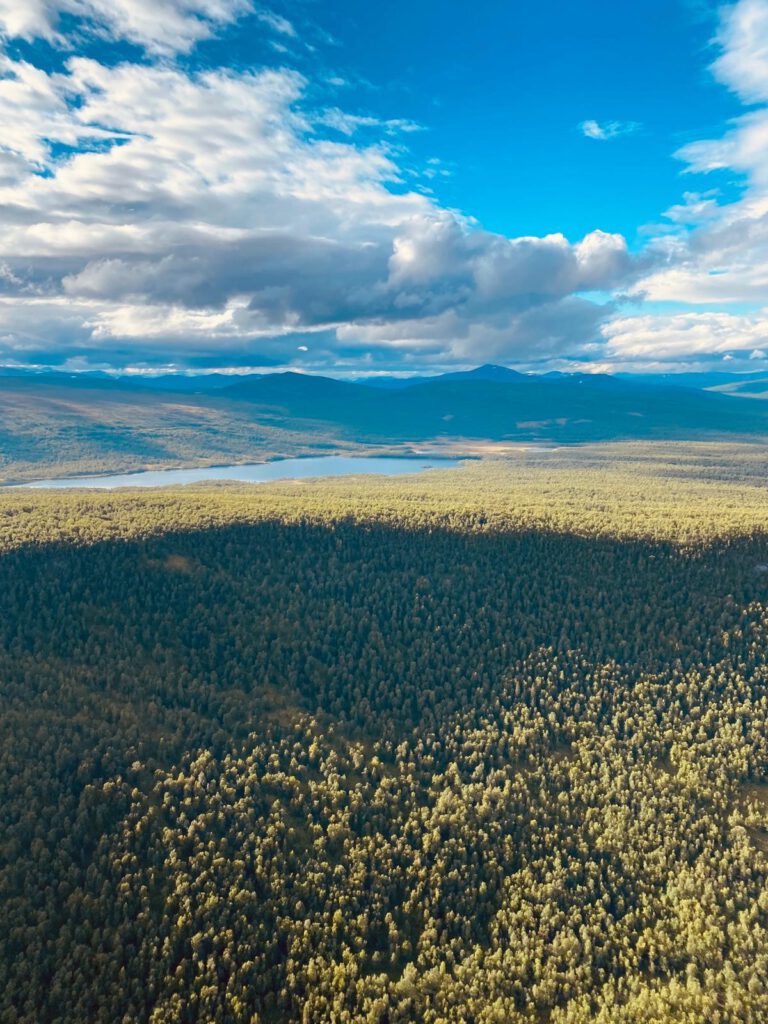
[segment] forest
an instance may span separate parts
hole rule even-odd
[[[518,451],[412,477],[108,492],[0,490],[0,1024],[673,1024],[768,1021],[768,447],[734,443],[626,443]]]

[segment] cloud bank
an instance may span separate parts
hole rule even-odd
[[[667,213],[672,229],[632,256],[623,237],[596,229],[573,243],[560,234],[512,238],[486,231],[467,216],[440,207],[406,167],[406,135],[419,127],[403,120],[382,122],[338,107],[319,107],[306,78],[291,68],[189,70],[173,58],[251,14],[248,29],[294,38],[298,30],[283,17],[242,0],[0,0],[0,31],[6,39],[43,40],[66,55],[59,71],[0,52],[0,361],[56,362],[75,358],[110,363],[291,363],[318,368],[531,361],[561,357],[646,358],[760,349],[762,344],[768,264],[768,107],[749,110],[719,138],[692,143],[678,153],[686,168],[701,173],[725,168],[745,176],[746,190],[737,202],[719,206],[717,191],[689,194]],[[768,0],[741,0],[723,11],[712,73],[747,104],[768,103]],[[84,34],[135,45],[142,55],[113,65],[77,54],[75,43]],[[628,293],[638,300],[692,305],[691,311],[627,316],[618,307]],[[606,140],[638,128],[632,123],[586,121],[580,128],[589,138]],[[760,304],[740,314],[699,308],[730,303]]]
[[[63,357],[90,353],[103,359],[131,349],[138,360],[198,358],[220,351],[222,363],[251,351],[263,358],[354,359],[383,360],[428,352],[441,359],[478,358],[491,349],[507,358],[524,358],[530,347],[563,351],[591,340],[604,308],[573,297],[584,290],[609,289],[629,275],[632,263],[623,238],[596,230],[574,245],[561,236],[510,238],[490,233],[407,186],[391,137],[414,127],[406,122],[375,123],[337,110],[315,110],[306,100],[309,83],[293,69],[236,72],[227,68],[195,73],[155,60],[109,65],[74,55],[55,74],[6,55],[0,56],[0,211],[6,228],[0,240],[0,307],[4,323],[0,353],[50,358],[59,345]],[[58,14],[71,10],[88,18],[89,29],[141,43],[151,54],[172,45],[178,51],[244,10],[243,4],[213,0],[188,0],[143,6],[47,1],[21,15],[10,4],[0,16],[5,34],[39,35],[57,42]],[[360,122],[380,131],[372,143],[356,139]]]
[[[44,39],[57,46],[71,48],[75,43],[63,32],[62,21],[67,17],[79,19],[79,29],[114,40],[123,40],[138,45],[151,53],[164,55],[190,51],[199,41],[210,37],[222,27],[253,11],[251,0],[20,0],[0,0],[0,31],[7,37],[27,40]],[[290,31],[289,23],[272,15],[275,27],[286,26],[282,31]]]
[[[762,351],[766,337],[768,282],[768,2],[764,0],[743,0],[723,7],[714,42],[721,52],[710,68],[714,76],[744,103],[754,107],[730,124],[721,136],[689,143],[677,152],[686,173],[728,176],[744,182],[738,199],[721,203],[717,186],[705,193],[685,193],[684,202],[667,211],[667,217],[679,230],[655,243],[659,259],[652,271],[633,285],[635,294],[646,301],[692,308],[672,313],[620,319],[602,328],[610,350],[623,354],[647,355],[676,353],[680,357],[702,354],[728,354],[743,358]]]

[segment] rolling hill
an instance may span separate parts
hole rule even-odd
[[[572,444],[623,439],[680,439],[768,437],[768,405],[706,391],[601,375],[539,376],[518,374],[504,368],[483,367],[474,372],[424,379],[402,388],[386,388],[297,373],[281,373],[247,377],[232,384],[195,391],[145,386],[141,381],[69,375],[8,376],[0,378],[0,478],[6,481],[61,475],[264,460],[275,457],[337,451],[391,451],[413,443],[485,440],[518,443]]]
[[[470,374],[441,376],[392,391],[320,377],[287,373],[266,376],[219,391],[220,398],[248,403],[282,417],[284,424],[305,420],[322,422],[346,439],[381,443],[444,437],[572,443],[623,438],[714,436],[722,434],[764,434],[768,428],[768,414],[725,396],[690,388],[661,387],[599,374],[550,377],[517,375],[501,380]]]

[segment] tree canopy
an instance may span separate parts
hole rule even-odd
[[[414,479],[102,494],[5,492],[0,499],[0,1017],[4,1024],[255,1022],[653,1024],[768,1020],[768,533],[762,452],[748,447],[612,446],[551,457],[542,453]]]

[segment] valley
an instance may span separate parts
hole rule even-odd
[[[292,373],[275,374],[195,391],[193,377],[159,387],[124,379],[31,375],[0,378],[0,482],[16,483],[40,479],[263,462],[277,458],[337,455],[471,454],[532,445],[551,446],[630,440],[738,440],[768,437],[768,405],[699,389],[652,384],[596,375],[528,377],[508,371],[511,376],[458,374],[393,389]]]

